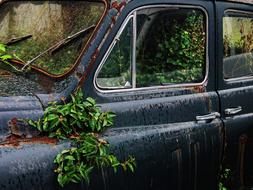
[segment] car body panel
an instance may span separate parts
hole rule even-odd
[[[61,98],[68,99],[70,95],[77,87],[81,87],[86,97],[90,96],[94,98],[104,112],[109,110],[115,112],[116,116],[113,127],[104,132],[101,136],[109,141],[112,150],[122,161],[129,155],[136,157],[137,167],[134,173],[120,171],[115,175],[111,169],[98,169],[92,174],[90,185],[83,182],[79,184],[68,184],[64,189],[122,189],[130,190],[139,189],[161,190],[165,189],[190,190],[205,189],[213,190],[218,188],[218,177],[224,151],[229,153],[229,158],[238,157],[238,142],[242,134],[248,133],[253,119],[251,112],[252,105],[248,100],[253,92],[251,88],[252,82],[222,83],[220,61],[222,49],[221,30],[221,17],[226,6],[234,9],[239,3],[228,3],[205,0],[135,0],[131,1],[112,1],[95,34],[91,40],[86,52],[82,57],[76,69],[70,76],[71,81],[68,87],[61,92],[52,94],[37,94],[33,96],[0,98],[0,189],[61,189],[57,182],[57,177],[54,171],[53,158],[62,150],[71,146],[70,141],[58,141],[39,136],[32,128],[17,128],[17,133],[13,133],[11,126],[14,120],[26,118],[37,119],[43,115],[43,111],[50,101],[56,101],[61,102]],[[105,55],[127,16],[135,9],[146,6],[181,6],[200,9],[206,12],[207,18],[207,39],[208,43],[206,60],[207,68],[207,78],[200,85],[193,84],[189,86],[163,86],[133,90],[104,92],[99,90],[94,83],[95,74]],[[224,114],[224,109],[239,105],[243,107],[242,115],[235,116],[227,118]],[[222,114],[220,119],[219,115],[213,119],[197,120],[198,116],[204,116],[212,113]],[[239,5],[252,12],[252,6],[243,4]],[[229,163],[238,164],[232,158]],[[249,158],[246,163],[251,167]],[[219,19],[216,23],[216,15]]]

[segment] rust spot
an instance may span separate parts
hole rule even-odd
[[[0,148],[3,147],[12,147],[17,148],[24,144],[44,144],[57,145],[55,144],[59,141],[56,139],[55,139],[43,136],[44,137],[37,137],[27,138],[23,138],[19,136],[15,135],[9,135],[4,141],[0,142]]]
[[[34,129],[30,126],[27,123],[27,122],[21,119],[18,119],[14,117],[9,122],[8,120],[9,133],[16,136],[29,138],[34,137],[39,135],[39,131],[38,131]]]
[[[97,57],[99,53],[99,49],[97,47],[96,49],[92,56],[92,60],[95,60]]]
[[[9,72],[5,70],[1,70],[0,68],[0,76],[3,77],[10,77],[12,74]]]
[[[15,117],[13,118],[9,121],[11,125],[15,125],[16,126],[18,122],[18,119]]]
[[[120,3],[119,3],[116,1],[114,1],[111,6],[113,8],[117,9],[118,11],[119,12],[120,12],[122,8],[126,5],[126,2],[124,1]]]
[[[196,92],[200,93],[205,91],[205,90],[204,86],[200,85],[202,86],[194,86],[193,90]]]
[[[116,17],[114,16],[113,15],[112,20],[113,26],[116,22]]]

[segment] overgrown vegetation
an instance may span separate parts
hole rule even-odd
[[[137,27],[136,64],[137,69],[136,78],[137,87],[142,87],[172,83],[202,82],[205,71],[205,54],[206,47],[205,18],[202,12],[182,9],[175,12],[166,10],[162,11],[160,10],[149,15],[145,13],[140,12],[137,17],[138,23]],[[110,54],[106,62],[99,73],[98,80],[99,85],[103,87],[127,87],[126,82],[131,82],[131,48],[132,26],[130,21],[121,35],[119,40]]]
[[[194,82],[202,80],[205,62],[205,28],[204,17],[202,13],[198,11],[190,11],[186,14],[179,14],[174,17],[165,13],[158,16],[160,19],[155,22],[152,26],[149,33],[150,38],[144,40],[141,49],[143,50],[139,54],[137,60],[138,73],[137,74],[137,84],[140,86],[145,86],[149,84],[171,83]]]
[[[77,183],[83,180],[89,183],[90,179],[90,175],[94,168],[111,167],[113,168],[115,172],[120,168],[124,170],[128,169],[133,172],[136,165],[134,157],[130,157],[121,163],[116,156],[109,152],[109,143],[105,140],[99,137],[99,134],[112,125],[115,114],[111,112],[102,112],[100,108],[96,104],[95,100],[91,98],[87,98],[84,102],[83,98],[83,94],[80,90],[71,96],[71,101],[62,105],[57,104],[54,102],[48,107],[46,109],[43,117],[37,121],[28,120],[29,124],[50,137],[61,139],[71,139],[73,143],[73,147],[69,149],[64,150],[56,156],[54,162],[57,166],[54,172],[58,173],[58,183],[62,186],[71,182]]]
[[[231,176],[231,170],[227,168],[223,169],[222,168],[219,178],[219,185],[218,183],[219,190],[229,190],[226,185],[226,184]]]
[[[20,71],[17,68],[10,63],[10,60],[14,58],[17,59],[19,58],[15,55],[16,54],[12,55],[7,53],[7,46],[4,44],[0,42],[0,63],[4,63],[6,65],[0,65],[4,67],[4,66],[8,66],[15,70],[16,71]]]
[[[54,8],[46,1],[41,1],[38,4],[22,1],[13,3],[13,2],[7,3],[2,9],[0,15],[1,19],[0,23],[3,27],[0,28],[0,41],[1,41],[8,45],[8,53],[12,55],[15,54],[22,59],[23,64],[29,63],[40,54],[54,45],[56,45],[58,42],[71,36],[98,22],[104,10],[104,4],[100,2],[77,1],[73,2],[61,1],[56,1]],[[64,44],[55,51],[50,51],[44,54],[37,59],[32,61],[31,65],[43,70],[54,75],[62,75],[71,69],[74,65],[78,57],[81,53],[91,34],[94,29],[92,29],[70,41],[70,42]],[[20,17],[23,17],[22,22],[19,22]]]

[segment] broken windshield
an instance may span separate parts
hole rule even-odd
[[[56,76],[63,75],[69,71],[76,63],[79,56],[83,51],[87,42],[95,28],[104,11],[104,3],[97,1],[11,1],[2,3],[0,13],[0,43],[6,44],[8,47],[8,53],[14,56],[22,63],[19,70],[23,70],[28,67],[32,66],[39,71],[42,70],[50,76]]]
[[[39,1],[2,1],[0,0],[0,45],[2,48],[2,53],[0,50],[0,56],[2,56],[2,63],[0,60],[0,96],[28,96],[36,94],[46,94],[62,92],[70,85],[75,77],[69,74],[80,61],[81,57],[85,52],[92,35],[95,29],[102,17],[105,13],[107,5],[104,0],[68,1],[47,1],[43,0]],[[4,59],[10,58],[10,54],[12,59],[10,63],[5,62]]]

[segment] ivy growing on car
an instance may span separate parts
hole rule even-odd
[[[118,160],[116,156],[109,151],[110,145],[106,140],[101,138],[99,134],[109,127],[113,126],[113,119],[116,115],[111,112],[102,112],[100,108],[96,104],[95,100],[89,97],[84,102],[82,90],[78,90],[74,95],[71,95],[71,102],[66,103],[64,99],[64,104],[58,104],[54,102],[48,107],[46,109],[42,118],[36,121],[28,120],[28,124],[38,129],[42,133],[48,135],[49,137],[61,139],[71,139],[73,145],[72,148],[64,150],[57,155],[54,162],[58,167],[54,170],[58,175],[58,181],[61,186],[63,186],[71,182],[77,183],[83,180],[88,183],[90,182],[90,175],[94,168],[112,167],[115,172],[121,167],[124,171],[129,170],[133,173],[136,166],[135,158],[131,156],[122,162]]]

